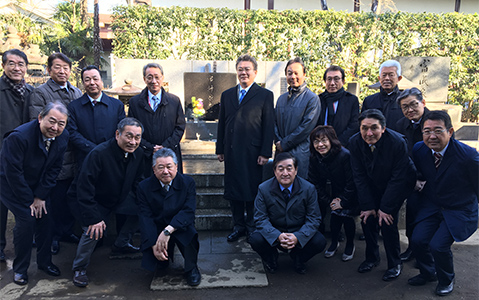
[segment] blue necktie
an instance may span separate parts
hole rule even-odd
[[[153,96],[152,99],[152,110],[155,111],[157,110],[159,103],[159,99],[155,96]]]
[[[246,90],[241,90],[240,92],[239,99],[239,103],[241,103],[246,93]]]

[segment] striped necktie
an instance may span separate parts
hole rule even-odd
[[[159,99],[155,96],[153,96],[152,99],[152,110],[155,111],[157,110],[159,103]]]
[[[434,153],[435,161],[435,168],[438,169],[438,168],[441,163],[442,159],[442,155],[440,153],[436,152]]]

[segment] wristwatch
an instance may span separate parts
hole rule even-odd
[[[168,229],[164,229],[163,232],[165,236],[170,236],[171,234],[169,230]]]

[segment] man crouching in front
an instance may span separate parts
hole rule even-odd
[[[141,248],[143,253],[142,267],[153,272],[157,268],[166,268],[173,257],[175,243],[184,257],[185,264],[184,268],[187,285],[196,286],[201,283],[201,275],[197,266],[198,253],[199,249],[198,235],[194,225],[196,204],[196,192],[194,180],[190,177],[177,172],[177,158],[174,152],[168,148],[161,148],[153,154],[153,175],[140,183],[138,189],[138,200],[140,211],[140,226],[142,238]]]
[[[318,230],[321,220],[321,216],[317,199],[317,195],[314,185],[297,175],[297,159],[289,153],[285,152],[276,155],[273,163],[274,177],[266,181],[260,185],[255,201],[255,210],[254,219],[257,230],[250,236],[249,241],[253,249],[261,256],[265,270],[270,273],[275,273],[277,269],[278,249],[284,252],[289,252],[294,264],[295,271],[300,274],[305,274],[306,270],[305,263],[315,255],[323,251],[326,245],[326,241],[324,237]]]

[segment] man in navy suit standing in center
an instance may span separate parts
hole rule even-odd
[[[428,282],[438,280],[436,295],[446,295],[452,292],[455,277],[451,247],[454,241],[459,242],[466,240],[476,231],[478,223],[479,158],[478,151],[454,139],[453,134],[454,130],[449,115],[443,111],[431,111],[424,119],[422,130],[423,136],[423,141],[416,144],[413,149],[413,158],[418,171],[423,178],[418,178],[426,182],[420,194],[419,206],[411,242],[420,272],[420,274],[409,279],[408,283],[414,286],[423,285]]]
[[[254,201],[259,185],[262,181],[262,166],[268,162],[268,158],[272,156],[272,146],[274,135],[274,119],[273,92],[261,87],[254,82],[257,72],[257,61],[251,56],[246,54],[239,57],[236,62],[236,70],[240,84],[222,93],[216,147],[216,153],[220,162],[225,162],[225,170],[224,183],[225,189],[224,198],[230,201],[232,211],[234,227],[232,233],[228,235],[227,242],[237,241],[241,237],[254,231],[253,217],[254,213]]]

